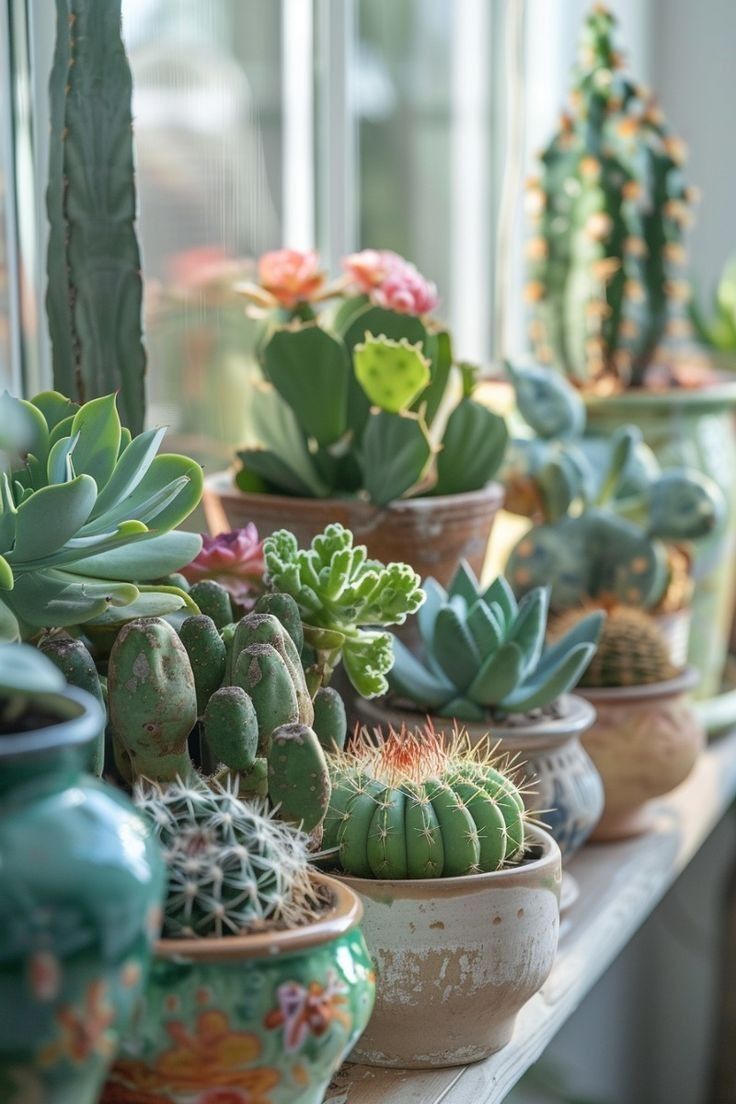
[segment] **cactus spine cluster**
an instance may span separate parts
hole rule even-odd
[[[132,79],[121,35],[121,0],[57,0],[57,37],[49,88],[51,121],[47,207],[49,222],[47,311],[52,342],[55,387],[63,393],[83,401],[117,390],[123,421],[133,434],[142,432],[145,412],[145,355],[141,327],[142,285],[140,256],[134,225],[136,211],[131,106]]]
[[[522,856],[525,838],[523,798],[513,780],[500,769],[487,742],[473,747],[460,729],[445,737],[430,729],[412,731],[401,728],[384,736],[364,730],[357,734],[349,750],[331,761],[333,786],[330,807],[325,821],[324,848],[337,847],[341,869],[347,874],[367,878],[408,879],[449,877],[496,870]]]
[[[312,832],[319,829],[328,804],[330,788],[324,749],[343,745],[347,726],[344,708],[337,694],[317,692],[318,718],[307,688],[299,649],[286,626],[300,624],[294,601],[273,602],[271,595],[222,635],[206,614],[185,619],[178,634],[167,621],[155,618],[135,620],[122,628],[111,650],[108,666],[108,701],[113,748],[118,769],[129,784],[144,778],[162,784],[237,774],[242,795],[269,797],[281,818]],[[269,608],[282,608],[286,624],[271,613],[260,611]]]
[[[292,828],[277,821],[264,805],[242,802],[231,787],[176,783],[163,788],[144,783],[135,788],[134,799],[139,808],[147,815],[164,850],[170,884],[164,908],[164,935],[170,937],[218,937],[298,926],[318,917],[320,906],[308,874],[307,838]]]
[[[604,623],[598,648],[580,681],[581,686],[590,688],[631,687],[662,682],[672,678],[678,673],[671,660],[668,643],[656,622],[641,609],[617,606],[610,610]],[[575,626],[583,615],[580,611],[571,610],[559,618],[554,627],[555,634],[566,631]]]
[[[641,386],[656,349],[665,337],[671,342],[689,334],[684,232],[689,222],[692,196],[683,179],[684,145],[671,132],[650,92],[627,75],[614,42],[615,19],[603,4],[596,4],[584,22],[569,108],[542,159],[540,176],[530,181],[526,202],[532,232],[528,243],[529,275],[526,296],[532,307],[531,339],[538,361],[552,363],[581,385],[604,378],[624,386]]]

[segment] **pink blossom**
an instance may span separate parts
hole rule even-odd
[[[414,265],[392,251],[369,249],[349,256],[343,261],[348,277],[362,293],[368,294],[377,305],[403,313],[418,315],[429,313],[438,305],[437,286],[423,277]]]
[[[288,249],[283,249],[262,254],[258,264],[258,273],[260,284],[283,308],[292,309],[300,303],[313,301],[320,296],[325,284],[325,274],[320,268],[319,254],[315,251],[302,252]]]
[[[366,249],[349,255],[343,260],[343,266],[351,282],[355,284],[362,293],[369,294],[382,283],[393,270],[408,263],[398,254],[389,250]]]
[[[180,571],[191,584],[207,579],[216,581],[227,590],[235,602],[247,609],[252,607],[256,599],[263,590],[262,579],[265,568],[262,543],[254,524],[250,523],[243,528],[220,534],[214,537],[203,535],[203,547],[198,556]]]

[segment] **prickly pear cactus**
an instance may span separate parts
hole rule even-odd
[[[134,223],[136,213],[131,108],[132,79],[121,36],[121,0],[57,0],[57,37],[50,83],[50,133],[47,208],[49,221],[47,310],[53,351],[54,382],[57,390],[82,402],[117,390],[122,420],[134,435],[142,432],[145,413],[144,381],[146,360],[141,327],[142,290],[141,263]]]
[[[332,796],[325,824],[323,847],[337,847],[341,869],[357,877],[398,879],[449,877],[496,870],[519,857],[524,848],[524,810],[522,796],[510,776],[499,770],[487,745],[472,748],[461,731],[443,737],[431,729],[399,732],[391,729],[385,737],[364,731],[356,736],[350,751],[331,760]]]
[[[411,345],[405,338],[394,342],[383,335],[377,339],[369,334],[364,341],[355,346],[353,352],[355,376],[373,405],[391,413],[407,410],[428,384],[430,379],[430,361],[423,355],[421,345]]]
[[[529,182],[526,205],[532,233],[527,246],[530,273],[525,295],[532,308],[531,339],[538,361],[555,365],[580,385],[606,378],[622,386],[642,386],[655,351],[665,338],[671,345],[689,334],[685,236],[693,195],[684,182],[684,144],[672,134],[651,92],[627,74],[614,40],[615,18],[603,4],[596,4],[584,22],[569,107],[542,158],[540,175]]]

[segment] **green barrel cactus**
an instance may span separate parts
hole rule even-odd
[[[589,688],[632,687],[668,681],[678,673],[671,660],[669,645],[660,628],[650,615],[636,607],[616,606],[610,610],[603,626],[597,650],[580,680],[580,685]],[[558,618],[554,625],[554,633],[558,634],[575,627],[583,614],[576,610],[569,610]]]
[[[522,857],[525,841],[524,805],[521,794],[510,775],[501,770],[486,742],[473,748],[460,730],[448,736],[438,735],[433,729],[397,732],[391,728],[387,734],[360,732],[348,751],[331,760],[332,796],[325,824],[324,848],[336,849],[341,870],[356,877],[395,879],[452,877],[498,870]]]
[[[519,604],[507,580],[501,576],[483,590],[468,566],[462,563],[447,590],[430,578],[423,583],[428,598],[418,617],[423,656],[418,659],[399,639],[394,641],[395,663],[389,677],[392,692],[424,712],[465,721],[482,721],[507,713],[522,713],[546,707],[574,686],[594,653],[604,615],[601,611],[592,613],[552,647],[545,647],[549,592],[545,587],[534,587]]]
[[[614,39],[615,18],[603,4],[596,4],[584,21],[568,111],[564,111],[559,128],[542,157],[540,175],[529,182],[527,209],[532,233],[528,242],[529,276],[526,295],[533,311],[530,334],[537,361],[553,365],[581,386],[607,380],[606,386],[641,387],[658,346],[689,336],[687,262],[684,240],[693,196],[683,177],[684,144],[672,134],[651,92],[627,74]]]
[[[164,936],[175,938],[210,938],[295,927],[312,921],[321,909],[310,880],[306,837],[291,827],[276,820],[263,804],[242,802],[233,788],[176,783],[163,787],[141,784],[135,789],[134,802],[148,818],[164,850],[168,874],[168,893],[164,906]]]
[[[141,432],[144,424],[146,356],[142,336],[142,282],[140,253],[135,230],[136,204],[131,103],[132,78],[121,34],[121,0],[56,0],[57,22],[55,51],[49,85],[50,112],[49,173],[46,197],[49,223],[47,309],[53,356],[54,382],[59,391],[85,401],[117,390],[123,422],[134,435]]]

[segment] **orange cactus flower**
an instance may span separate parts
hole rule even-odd
[[[283,249],[264,253],[258,262],[258,275],[261,287],[282,307],[292,309],[301,303],[314,301],[319,298],[325,284],[325,273],[321,270],[319,256],[316,251],[302,251],[287,249]]]

